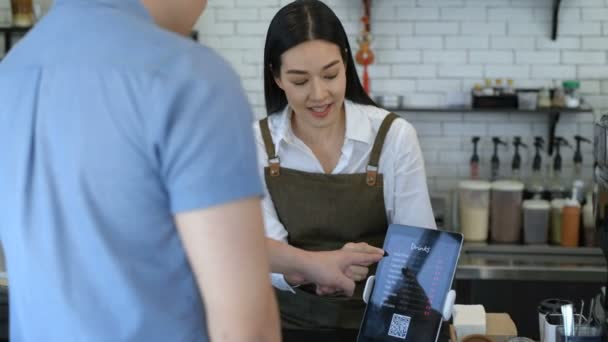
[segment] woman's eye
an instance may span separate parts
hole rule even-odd
[[[307,80],[300,80],[298,81],[292,81],[293,84],[297,86],[301,86],[307,83]]]
[[[325,78],[330,80],[334,79],[339,75],[337,74],[333,74],[335,75],[331,75],[325,76]]]

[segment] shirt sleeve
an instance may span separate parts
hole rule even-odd
[[[154,155],[158,165],[159,173],[168,193],[171,210],[174,213],[204,208],[250,197],[258,197],[263,194],[257,171],[256,153],[251,127],[253,115],[237,75],[222,61],[212,58],[204,71],[194,70],[189,78],[182,79],[169,73],[159,76],[155,90],[149,101],[160,107],[155,109],[159,115],[153,123]]]
[[[396,120],[392,129],[398,129],[396,141],[398,142],[390,148],[395,155],[394,174],[395,172],[394,193],[394,209],[392,223],[437,229],[432,209],[427,185],[423,155],[422,154],[416,132],[413,126],[403,120]]]

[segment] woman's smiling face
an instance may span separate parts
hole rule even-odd
[[[300,44],[286,51],[281,57],[281,68],[279,76],[275,78],[275,82],[285,93],[288,103],[300,122],[313,127],[326,127],[336,123],[339,119],[344,103],[346,87],[346,69],[340,49],[338,45],[322,40],[312,40]]]

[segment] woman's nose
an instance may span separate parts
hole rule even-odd
[[[311,100],[324,100],[327,94],[327,88],[325,84],[326,83],[321,80],[316,78],[312,80],[311,87],[311,91],[310,96]]]

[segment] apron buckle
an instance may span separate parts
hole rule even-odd
[[[277,157],[270,159],[269,160],[270,175],[273,177],[276,177],[280,175],[280,160],[278,156]]]
[[[378,169],[378,167],[377,167],[369,165],[367,166],[367,170],[366,181],[367,185],[371,186],[375,186],[377,181]]]

